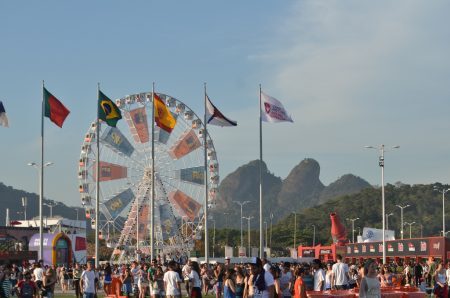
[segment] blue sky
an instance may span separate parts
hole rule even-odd
[[[264,91],[282,101],[293,117],[294,123],[264,124],[264,158],[272,172],[284,178],[305,157],[317,159],[321,166],[321,180],[327,185],[348,172],[357,175],[374,184],[381,184],[376,152],[364,149],[364,145],[401,145],[400,149],[386,153],[386,181],[410,183],[450,182],[450,122],[448,114],[450,110],[450,3],[443,1],[260,1],[4,1],[0,2],[0,99],[4,102],[11,128],[0,130],[0,181],[19,189],[37,192],[37,172],[25,164],[40,160],[40,125],[41,81],[45,79],[47,88],[72,111],[61,130],[46,119],[46,160],[55,164],[46,171],[45,196],[74,206],[79,204],[77,165],[83,137],[96,113],[96,83],[101,82],[103,92],[114,98],[149,90],[154,81],[158,92],[170,94],[202,114],[203,82],[207,82],[209,96],[225,114],[239,123],[237,128],[210,128],[219,157],[222,178],[241,165],[258,157],[258,85],[262,84]]]

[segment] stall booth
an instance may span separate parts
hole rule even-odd
[[[413,261],[414,262],[427,259],[430,257],[446,262],[450,257],[450,239],[443,237],[429,237],[427,238],[417,238],[386,241],[386,262],[388,263],[392,262],[401,263]],[[381,262],[383,250],[382,242],[366,242],[362,243],[351,243],[346,245],[345,257],[347,262],[352,262],[356,260],[363,260],[371,258]]]
[[[323,246],[319,244],[315,246],[298,246],[298,254],[299,258],[315,258],[319,259],[323,262],[336,261],[336,255],[339,254],[343,256],[345,255],[346,248],[345,246],[341,246],[334,244],[327,246]]]
[[[62,265],[67,267],[73,263],[72,248],[72,244],[70,238],[66,234],[62,233],[43,233],[43,261],[44,265],[56,265],[54,266]],[[30,251],[39,251],[40,245],[40,239],[39,234],[35,234],[31,239],[29,245]]]

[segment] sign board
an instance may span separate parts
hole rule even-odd
[[[382,234],[383,229],[377,229],[365,227],[363,228],[362,241],[365,242],[373,242],[382,241],[383,233]],[[386,241],[395,240],[395,232],[392,230],[385,230],[385,237]]]
[[[252,247],[251,250],[251,257],[258,257],[259,255],[259,248],[255,247]]]
[[[290,257],[296,259],[297,259],[298,255],[296,254],[298,254],[297,249],[293,248],[290,248]]]
[[[233,247],[227,246],[225,246],[225,257],[231,257],[229,258],[233,257]]]

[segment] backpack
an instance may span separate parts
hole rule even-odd
[[[30,298],[34,297],[34,288],[31,282],[24,282],[21,287],[20,292],[20,297],[25,298]]]

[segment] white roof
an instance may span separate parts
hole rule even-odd
[[[59,217],[56,217],[52,218],[43,218],[44,226],[57,226],[61,225],[63,227],[75,228],[80,229],[86,229],[86,222],[84,221],[67,219]],[[30,220],[19,220],[20,224],[16,225],[18,227],[39,227],[40,223],[40,221],[38,217],[36,217]]]

